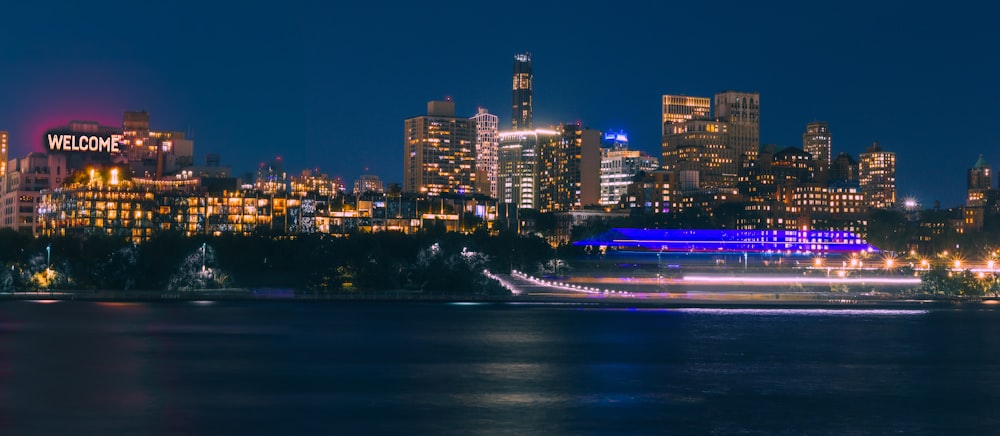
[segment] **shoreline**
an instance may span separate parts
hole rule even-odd
[[[468,303],[527,305],[561,305],[570,307],[645,308],[767,308],[771,309],[794,308],[890,309],[1000,309],[1000,301],[997,297],[963,298],[916,296],[828,295],[810,292],[708,292],[704,291],[653,295],[614,296],[516,295],[492,295],[421,293],[386,291],[315,295],[292,295],[274,296],[253,294],[248,292],[189,292],[168,294],[156,291],[144,292],[20,292],[0,295],[0,301],[124,303],[217,302],[302,303]]]

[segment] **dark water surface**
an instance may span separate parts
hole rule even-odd
[[[551,305],[257,302],[112,304],[79,302],[42,303],[9,301],[0,303],[0,434],[470,434],[775,433],[800,434],[890,433],[1000,433],[1000,310],[883,311],[799,310],[635,310]]]

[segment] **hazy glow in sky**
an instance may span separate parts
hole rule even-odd
[[[1000,36],[988,15],[940,4],[924,10],[909,3],[834,3],[798,2],[766,7],[752,2],[680,4],[672,2],[533,4],[529,13],[487,2],[448,2],[347,6],[326,2],[244,2],[237,8],[217,2],[110,2],[80,4],[73,2],[15,2],[5,7],[8,19],[0,29],[0,129],[11,131],[12,157],[40,148],[43,129],[80,118],[118,125],[122,110],[147,109],[154,129],[187,131],[195,137],[197,161],[214,151],[239,174],[279,154],[290,172],[316,167],[350,181],[367,168],[387,182],[402,180],[402,122],[407,117],[424,113],[427,100],[453,97],[459,114],[472,116],[480,105],[501,117],[501,127],[510,125],[512,55],[529,50],[534,58],[535,126],[578,121],[591,128],[628,131],[633,146],[659,155],[661,94],[708,96],[725,89],[761,92],[762,142],[799,147],[806,122],[828,120],[833,136],[834,154],[843,150],[856,156],[874,140],[897,154],[899,197],[913,196],[925,207],[940,199],[945,207],[962,202],[966,171],[982,152],[988,161],[1000,165],[992,121],[1000,118],[1000,88],[994,84],[998,61],[993,44]]]

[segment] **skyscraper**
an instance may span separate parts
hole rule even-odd
[[[477,114],[471,118],[476,122],[476,159],[477,181],[480,187],[478,191],[485,193],[495,198],[497,197],[497,182],[498,148],[499,144],[498,133],[499,117],[488,113],[487,108],[479,108]]]
[[[817,167],[817,172],[816,177],[820,182],[825,183],[830,169],[832,153],[832,135],[827,122],[818,121],[807,124],[806,130],[803,134],[803,144],[802,149],[812,155]]]
[[[715,105],[716,119],[729,123],[729,130],[727,136],[726,143],[736,153],[738,169],[742,175],[748,163],[756,160],[760,144],[759,137],[760,116],[759,93],[750,93],[726,90],[715,95]]]
[[[558,140],[559,135],[557,131],[539,129],[526,131],[499,132],[498,175],[498,197],[499,203],[513,205],[517,208],[537,209],[539,204],[539,179],[538,172],[540,148],[549,146]]]
[[[877,209],[889,209],[895,205],[896,195],[896,188],[895,165],[896,157],[894,152],[883,151],[878,142],[876,141],[860,155],[859,164],[859,179],[861,190],[865,196],[869,207]]]
[[[574,210],[586,206],[599,204],[600,143],[601,136],[599,131],[583,128],[578,124],[565,124],[557,127],[555,140],[541,143],[539,147],[537,173],[539,197],[538,209],[544,212]]]
[[[662,119],[663,129],[662,133],[666,135],[668,123],[676,123],[696,119],[709,119],[711,112],[711,99],[706,97],[696,97],[669,95],[663,95],[662,104]]]
[[[530,53],[515,54],[513,66],[513,80],[512,127],[514,131],[524,131],[533,129],[532,108],[533,108],[532,93],[532,63]]]
[[[455,117],[455,103],[449,101],[432,101],[428,103],[427,114],[406,119],[404,123],[404,192],[435,194],[443,193],[473,193],[475,188],[475,159],[476,135],[475,120]]]

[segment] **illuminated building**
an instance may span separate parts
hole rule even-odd
[[[985,160],[981,154],[973,167],[968,170],[967,175],[967,193],[966,204],[964,210],[964,221],[963,226],[964,230],[982,230],[988,206],[995,205],[995,195],[990,195],[993,191],[992,184],[993,186],[991,167]]]
[[[533,103],[533,85],[532,61],[530,53],[515,54],[513,66],[512,95],[512,130],[517,131],[525,131],[533,129],[533,121],[532,117]]]
[[[966,202],[967,206],[981,206],[985,204],[987,192],[993,189],[993,179],[990,165],[984,160],[983,155],[980,155],[973,167],[968,170],[967,176],[967,189],[968,193]]]
[[[620,206],[629,209],[639,209],[649,213],[664,214],[671,213],[674,209],[675,202],[679,202],[680,196],[676,172],[662,170],[648,171],[641,179],[627,187],[626,195]]]
[[[749,162],[757,160],[757,155],[760,144],[759,140],[760,120],[759,93],[751,93],[732,91],[723,91],[715,95],[715,107],[716,119],[728,123],[729,127],[726,137],[726,145],[735,152],[737,167],[741,173]]]
[[[122,152],[136,176],[154,178],[160,178],[177,172],[193,165],[194,144],[192,140],[185,138],[184,132],[176,132],[154,131],[150,129],[150,117],[147,111],[125,111],[123,115],[121,134],[123,147]]]
[[[476,123],[473,119],[455,117],[455,103],[449,101],[432,101],[428,103],[428,114],[406,119],[404,123],[404,192],[435,194],[454,193],[462,194],[475,192],[476,180],[475,169]]]
[[[830,169],[832,148],[832,135],[827,122],[818,121],[807,124],[806,130],[803,134],[803,144],[802,149],[812,155],[816,164],[817,172],[817,179],[822,183],[826,182],[828,173]]]
[[[667,136],[667,125],[673,123],[685,122],[690,120],[701,119],[710,119],[711,109],[711,99],[706,97],[695,97],[671,95],[662,95],[662,119],[663,129],[662,134]]]
[[[872,146],[868,147],[865,153],[860,154],[859,165],[859,180],[861,189],[866,197],[869,207],[876,209],[888,209],[894,207],[896,200],[896,180],[895,169],[896,157],[894,152],[884,152],[876,140]]]
[[[665,132],[662,139],[663,168],[670,171],[677,171],[683,174],[691,174],[694,179],[682,184],[683,189],[707,189],[736,186],[737,178],[737,156],[734,149],[726,144],[729,126],[726,122],[694,119],[688,121],[668,124],[664,126]]]
[[[291,190],[295,195],[304,196],[314,194],[323,197],[329,197],[339,194],[338,184],[336,180],[331,179],[327,174],[322,173],[317,169],[311,170],[303,170],[300,175],[291,178]]]
[[[539,145],[537,172],[538,188],[538,210],[543,212],[572,210],[586,206],[599,204],[600,147],[601,135],[599,131],[583,128],[576,123],[557,126],[555,141],[542,141]]]
[[[538,209],[540,204],[539,191],[541,187],[538,172],[540,151],[541,147],[554,147],[553,143],[557,142],[559,133],[555,131],[538,129],[529,131],[499,132],[498,179],[498,201],[503,204],[513,205],[517,208]]]
[[[875,252],[879,251],[854,233],[843,231],[808,230],[676,230],[615,228],[596,237],[574,243],[579,246],[602,246],[627,251],[677,252],[698,253],[741,253],[745,252],[762,253],[770,252],[796,254],[823,253]]]
[[[368,192],[379,193],[384,193],[383,183],[377,175],[369,174],[362,174],[354,183],[354,189],[353,191],[355,195]]]
[[[267,194],[273,194],[286,192],[288,188],[287,184],[288,180],[287,175],[284,171],[281,157],[277,157],[268,162],[262,162],[259,164],[253,188]]]
[[[277,196],[266,194],[256,190],[214,193],[200,192],[198,180],[166,181],[142,179],[121,182],[116,186],[75,185],[44,192],[39,208],[41,232],[45,236],[103,234],[127,238],[135,242],[147,240],[156,233],[176,231],[188,236],[229,234],[248,235],[261,232],[283,234],[308,233],[316,231],[314,224],[303,211],[303,202],[312,201],[285,195]]]
[[[498,149],[499,145],[498,132],[499,120],[498,116],[488,113],[487,109],[479,107],[477,114],[471,118],[476,122],[476,166],[477,174],[476,179],[480,186],[477,191],[497,198]]]
[[[840,180],[831,182],[828,186],[829,210],[829,217],[828,228],[838,230],[850,231],[856,234],[864,236],[867,232],[868,212],[866,203],[857,180]]]
[[[7,162],[7,174],[1,179],[3,183],[0,187],[0,228],[7,228],[34,235],[38,235],[38,208],[41,190],[52,189],[62,184],[68,175],[67,171],[66,155],[57,153],[42,153],[34,152],[22,159],[15,159]]]
[[[628,186],[633,183],[636,175],[641,171],[647,173],[659,169],[658,159],[638,150],[628,150],[627,139],[623,143],[612,138],[624,136],[624,133],[607,133],[605,137],[605,143],[612,142],[614,148],[602,148],[600,175],[600,204],[606,206],[618,205],[627,191]]]
[[[6,131],[0,131],[0,182],[2,182],[4,177],[6,173],[7,166],[8,150],[8,145],[9,133]]]

